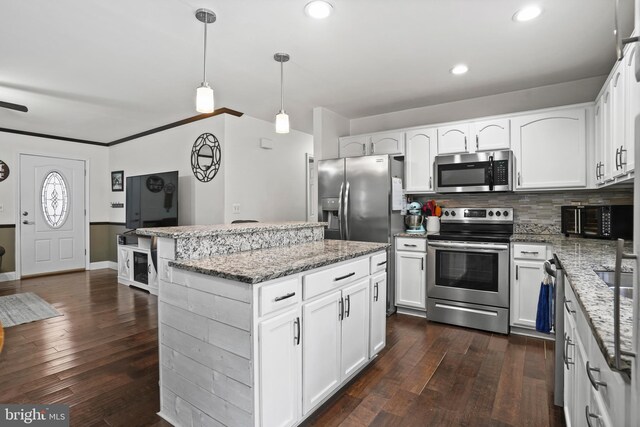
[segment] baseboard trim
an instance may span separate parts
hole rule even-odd
[[[112,261],[103,261],[99,262],[94,262],[90,263],[90,266],[89,270],[106,269],[118,270],[117,269],[117,263]]]
[[[397,313],[400,314],[413,316],[418,317],[426,318],[426,311],[404,307],[397,307]]]
[[[14,272],[10,272],[0,273],[0,282],[17,280],[16,279],[16,275],[15,270]]]

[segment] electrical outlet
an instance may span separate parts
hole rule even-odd
[[[240,204],[232,204],[233,214],[240,214]]]

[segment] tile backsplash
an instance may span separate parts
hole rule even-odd
[[[515,232],[543,233],[545,232],[560,233],[561,227],[561,205],[581,205],[590,204],[594,205],[611,204],[633,204],[633,188],[621,188],[619,189],[611,189],[576,191],[527,193],[495,193],[443,194],[407,196],[414,200],[423,201],[434,199],[440,205],[446,207],[514,207]]]

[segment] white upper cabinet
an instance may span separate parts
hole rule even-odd
[[[581,188],[586,187],[586,128],[585,117],[586,113],[584,108],[577,108],[545,112],[531,115],[516,117],[512,119],[512,138],[514,153],[516,157],[516,190],[540,189]]]
[[[634,171],[635,166],[634,161],[635,157],[634,150],[634,131],[636,118],[640,113],[640,82],[636,81],[635,76],[636,61],[637,59],[636,50],[640,48],[637,42],[630,48],[624,59],[625,70],[624,73],[627,99],[626,100],[626,135],[625,142],[626,152],[623,156],[623,162],[627,172]]]
[[[438,137],[437,146],[437,154],[448,154],[467,153],[469,146],[469,129],[470,127],[468,123],[459,124],[450,126],[440,127],[437,130]]]
[[[372,155],[383,155],[387,154],[396,155],[404,155],[404,133],[400,131],[367,135],[357,135],[339,138],[339,158]]]
[[[587,174],[592,174],[593,182],[598,185],[603,183],[605,174],[604,167],[605,154],[604,145],[604,101],[603,96],[597,99],[594,109],[594,137],[595,141],[594,160],[592,164],[591,170],[587,170]]]
[[[433,192],[435,181],[433,175],[433,166],[436,153],[436,130],[432,128],[430,129],[421,129],[409,131],[405,134],[406,142],[406,149],[404,165],[405,167],[405,192]]]
[[[472,143],[475,151],[505,150],[511,148],[510,137],[510,120],[505,118],[506,119],[499,119],[486,121],[476,122],[471,125],[474,137]]]
[[[404,154],[404,136],[403,132],[391,132],[389,133],[371,135],[367,154],[371,155],[394,154],[399,155]]]
[[[343,137],[339,138],[339,157],[343,158],[346,157],[353,157],[362,156],[366,155],[367,151],[370,141],[370,137],[366,135],[358,135],[354,136]]]
[[[626,173],[626,169],[624,163],[625,151],[625,139],[626,135],[625,128],[625,80],[623,72],[625,68],[623,63],[618,63],[616,68],[610,81],[611,111],[611,136],[614,162],[613,167],[613,177],[617,177]]]

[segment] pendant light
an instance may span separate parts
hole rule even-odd
[[[273,56],[275,60],[280,63],[281,73],[281,108],[279,112],[276,116],[275,129],[276,127],[276,133],[280,133],[284,134],[289,133],[289,117],[286,113],[284,109],[284,91],[283,68],[283,63],[289,61],[290,57],[287,53],[277,53]]]
[[[204,24],[204,45],[203,78],[201,85],[197,88],[196,95],[196,110],[201,113],[212,113],[214,110],[214,94],[213,90],[209,85],[206,78],[206,67],[207,45],[207,25],[216,21],[216,17],[215,13],[207,9],[198,9],[195,14],[197,19]]]

